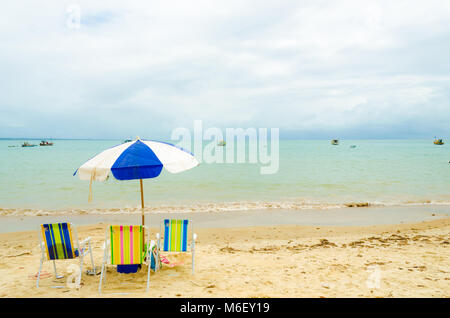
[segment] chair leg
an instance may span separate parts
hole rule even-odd
[[[106,253],[106,258],[104,260],[105,265],[104,278],[105,283],[107,280],[107,264],[109,257],[109,250],[107,250]]]
[[[106,273],[107,275],[106,264],[109,256],[109,252],[107,244],[105,242],[105,248],[103,261],[102,263],[101,274],[98,291],[100,295],[101,295],[103,279],[107,280],[106,279]]]
[[[155,274],[158,270],[159,272],[160,266],[160,258],[159,251],[160,250],[156,249],[155,264]]]
[[[151,266],[151,259],[148,265],[148,269],[147,280],[146,292],[150,291],[149,290],[149,285]],[[156,263],[155,265],[155,270],[156,268]]]
[[[192,248],[192,274],[194,274],[195,262],[195,243],[193,243]]]
[[[39,284],[40,276],[42,269],[43,264],[43,260],[41,257],[40,264],[40,265],[37,278],[37,288],[39,288]]]
[[[78,287],[80,287],[81,283],[83,268],[83,266],[84,256],[81,256],[80,259],[80,272],[78,282]]]
[[[88,243],[90,256],[93,269],[93,272],[95,276],[96,274],[96,270],[93,257],[91,246],[90,241]]]
[[[62,278],[65,276],[61,275],[59,276],[57,273],[56,264],[55,260],[53,260],[53,264],[55,275],[55,276],[57,279]]]
[[[104,272],[106,277],[105,268],[105,262],[102,263],[101,275],[99,285],[98,291],[100,295],[101,293],[101,291],[103,279],[104,274]]]
[[[160,270],[160,237],[158,237],[157,243],[156,254],[157,260],[157,264],[155,264],[155,272]]]
[[[147,281],[146,292],[150,291],[149,290],[150,270],[151,272],[151,262],[153,254],[153,253],[150,247],[150,241],[147,246],[146,254],[147,258],[148,270],[147,277]],[[157,260],[155,258],[155,273],[156,271],[157,266],[156,264]]]

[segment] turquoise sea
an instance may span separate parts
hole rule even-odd
[[[144,180],[145,204],[149,211],[177,212],[249,210],[267,208],[277,208],[290,209],[343,207],[351,202],[367,202],[374,205],[450,204],[450,148],[448,144],[437,146],[430,140],[342,140],[338,146],[332,146],[328,140],[281,140],[279,151],[279,172],[269,175],[260,174],[261,164],[240,163],[230,164],[202,164],[192,170],[178,174],[171,174],[165,171],[157,178]],[[119,144],[123,140],[53,140],[55,146],[26,148],[19,147],[25,140],[0,140],[0,213],[4,215],[25,214],[43,214],[54,211],[88,213],[109,209],[126,212],[139,211],[140,202],[139,181],[118,181],[112,178],[104,182],[93,182],[93,202],[88,204],[89,182],[80,180],[72,175],[80,165],[106,148]],[[27,140],[38,145],[39,140]]]

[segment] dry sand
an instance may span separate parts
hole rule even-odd
[[[173,268],[165,267],[157,273],[151,273],[151,290],[144,294],[146,268],[135,274],[118,274],[113,267],[109,266],[105,291],[137,291],[129,295],[105,295],[101,297],[450,297],[450,218],[410,224],[359,227],[327,226],[275,226],[210,229],[197,229],[198,239],[196,250],[196,274],[190,275],[190,257],[167,257],[172,261],[185,263]],[[49,288],[56,283],[54,277],[43,278],[39,289],[35,287],[34,275],[38,270],[40,254],[38,243],[38,232],[0,233],[0,297],[98,297],[97,289],[100,276],[83,275],[81,288],[77,289],[64,288],[60,289]],[[91,235],[96,265],[101,265],[105,225],[77,227],[80,240]],[[68,266],[77,261],[57,261],[59,271],[67,275]],[[52,262],[46,262],[43,271],[53,273]],[[85,258],[85,266],[90,267],[89,259]],[[65,284],[66,277],[55,284]],[[155,236],[156,230],[152,229],[151,236]],[[378,287],[376,277],[380,277]]]

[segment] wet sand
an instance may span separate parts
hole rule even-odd
[[[152,227],[158,227],[162,219],[169,218],[187,218],[193,221],[196,228],[227,228],[255,226],[288,225],[323,225],[346,226],[359,226],[412,223],[450,217],[450,205],[418,205],[413,206],[369,207],[363,207],[328,209],[315,209],[295,210],[273,209],[242,211],[214,212],[171,213],[146,213],[146,224]],[[130,214],[126,213],[113,212],[105,214],[100,213],[79,215],[75,214],[31,216],[0,216],[0,233],[33,230],[37,230],[40,224],[55,222],[71,222],[76,225],[109,224],[141,224],[141,213]]]

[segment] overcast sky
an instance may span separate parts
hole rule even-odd
[[[179,126],[191,128],[195,119],[202,119],[204,127],[279,127],[281,138],[431,138],[435,136],[450,137],[450,0],[343,1],[297,0],[290,1],[198,0],[166,1],[72,1],[56,0],[24,1],[3,1],[0,16],[0,137],[109,138],[123,139],[138,136],[149,138],[169,138],[172,130]],[[76,9],[81,8],[81,26],[77,27]]]

